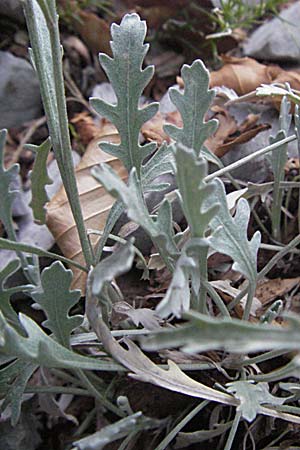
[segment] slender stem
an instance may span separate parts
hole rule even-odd
[[[93,258],[89,240],[87,235],[79,199],[79,195],[75,175],[72,156],[72,151],[68,126],[68,119],[67,115],[65,94],[62,61],[62,53],[57,16],[55,15],[55,21],[48,23],[48,27],[50,36],[53,61],[54,80],[55,84],[58,117],[60,125],[60,148],[55,151],[60,154],[61,158],[57,159],[66,192],[74,218],[77,228],[85,260],[88,267],[93,264]],[[55,0],[51,1],[55,6]]]
[[[90,392],[84,389],[70,387],[58,386],[39,386],[35,385],[37,386],[27,386],[25,390],[25,393],[37,393],[58,394],[69,394],[81,396],[86,396],[88,397],[93,396]]]
[[[273,350],[257,356],[250,358],[248,358],[241,362],[242,367],[243,366],[247,366],[253,364],[258,364],[283,355],[288,353],[290,353],[285,350]],[[250,378],[252,377],[247,377]]]
[[[230,302],[227,308],[229,311],[233,309],[242,299],[245,295],[247,295],[249,289],[249,285],[247,285],[247,287],[242,290],[236,297],[235,299]]]
[[[204,178],[206,183],[213,179],[221,176],[235,169],[240,167],[256,158],[265,154],[277,148],[278,147],[293,141],[297,139],[296,135],[292,135],[282,140],[270,145],[251,154],[223,168],[218,170]]]
[[[216,291],[210,284],[208,281],[206,284],[205,282],[205,286],[207,290],[207,291],[212,298],[216,305],[219,309],[223,316],[230,318],[231,317],[222,299],[218,293]]]
[[[243,320],[249,320],[250,313],[256,289],[256,283],[253,283],[250,279],[249,281],[249,287],[248,292],[247,299],[243,315]]]
[[[30,273],[28,270],[28,261],[25,255],[20,251],[16,250],[17,255],[20,259],[22,268],[23,268],[24,274],[27,279],[30,283],[36,284],[35,280],[31,277]],[[9,240],[14,241],[12,242],[17,242],[17,238],[13,225],[12,219],[8,221],[6,221],[3,224]]]
[[[235,437],[237,430],[241,417],[241,411],[236,411],[236,414],[234,419],[233,422],[224,450],[230,450],[232,447],[233,441]]]
[[[297,236],[270,260],[266,265],[259,273],[257,278],[257,282],[258,281],[264,277],[278,262],[281,259],[295,247],[299,245],[300,243],[300,234]]]
[[[83,217],[81,209],[73,164],[71,146],[68,125],[62,65],[62,56],[55,0],[43,1],[38,2],[43,12],[49,34],[47,37],[47,34],[35,16],[37,6],[33,4],[33,0],[26,0],[24,4],[27,25],[29,32],[36,69],[40,83],[40,89],[48,126],[53,148],[74,219],[78,232],[83,252],[88,268],[92,265],[93,261],[90,245],[85,228]],[[43,50],[49,38],[50,40],[51,54],[46,62]],[[47,62],[48,68],[44,66]]]
[[[207,303],[207,292],[208,276],[207,259],[208,251],[209,247],[204,247],[199,249],[199,266],[200,278],[201,282],[200,285],[200,289],[198,297],[198,305],[197,309],[200,313],[207,314],[208,314]]]
[[[170,443],[176,436],[186,424],[190,422],[200,411],[206,407],[209,402],[210,401],[207,400],[203,401],[198,405],[188,414],[181,420],[161,442],[155,449],[156,450],[163,450],[167,448]]]
[[[116,406],[108,400],[97,390],[84,372],[84,371],[79,369],[75,371],[78,375],[81,381],[83,382],[87,389],[95,398],[97,400],[107,409],[115,414],[120,417],[124,417],[127,415]]]

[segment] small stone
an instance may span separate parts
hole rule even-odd
[[[250,37],[244,46],[244,51],[245,55],[268,61],[299,63],[300,57],[300,35],[298,30],[300,19],[300,2],[298,1],[289,7],[281,12],[279,16],[269,21],[258,28]]]
[[[23,9],[21,0],[1,0],[1,6],[0,15],[8,18],[19,23],[25,23],[25,18],[23,13]]]
[[[0,51],[0,129],[20,126],[25,122],[35,119],[41,115],[41,102],[38,79],[34,71],[29,62],[22,58],[15,57],[9,52]]]

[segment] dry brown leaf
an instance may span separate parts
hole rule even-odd
[[[228,56],[221,56],[224,64],[220,70],[211,72],[210,75],[210,87],[221,86],[225,86],[234,90],[240,96],[253,92],[262,84],[272,84],[276,83],[283,84],[288,82],[293,89],[300,90],[300,72],[295,70],[287,71],[282,69],[276,65],[266,65],[258,63],[256,60],[247,57],[243,58],[239,58]],[[272,98],[271,101],[279,110],[281,99]],[[178,79],[180,86],[183,86],[183,80]],[[256,101],[256,97],[254,93],[253,100]]]
[[[293,171],[299,171],[300,167],[299,158],[290,158],[287,162],[285,166],[285,170],[286,174],[287,174]]]
[[[211,72],[210,75],[210,85],[211,87],[223,85],[235,90],[238,95],[243,95],[253,91],[262,84],[270,84],[282,70],[277,66],[267,66],[259,63],[253,59],[248,57],[242,58],[223,56],[222,58],[224,65],[220,70]]]
[[[235,120],[226,109],[215,105],[211,110],[216,111],[215,117],[219,122],[219,126],[215,134],[208,139],[205,143],[208,148],[218,157],[222,157],[235,145],[245,143],[254,138],[257,134],[270,128],[270,124],[256,124],[260,116],[253,114],[249,114],[243,122],[237,127]]]
[[[183,126],[182,125],[182,120],[179,111],[175,111],[171,113],[163,114],[159,112],[151,119],[143,125],[141,131],[144,138],[149,141],[154,141],[161,145],[165,141],[169,143],[171,138],[164,132],[163,127],[166,123],[170,123],[179,127]]]
[[[263,305],[268,303],[272,301],[278,297],[282,297],[289,292],[300,283],[300,277],[295,277],[297,278],[293,278],[281,279],[282,278],[271,279],[263,282],[258,285],[256,291],[255,295],[260,301]]]
[[[102,130],[95,124],[93,119],[88,112],[82,112],[75,115],[70,121],[75,127],[76,131],[80,138],[80,140],[84,146],[87,146],[91,141],[93,139],[99,135],[101,136]]]
[[[220,122],[216,133],[205,141],[205,145],[215,154],[219,157],[223,156],[235,145],[247,142],[261,132],[271,127],[267,124],[257,124],[259,117],[258,115],[251,114],[239,125],[237,125],[236,121],[226,108],[216,105],[210,109],[215,113],[211,118],[215,118]],[[149,121],[142,126],[142,133],[145,139],[149,141],[156,141],[160,146],[163,141],[170,142],[170,137],[164,132],[163,127],[166,123],[171,123],[179,127],[183,126],[179,111],[166,114],[163,114],[159,112]]]
[[[99,17],[95,14],[91,12],[80,10],[78,14],[79,15],[79,19],[73,21],[73,26],[75,30],[79,33],[81,37],[92,53],[97,55],[101,52],[111,55],[110,39],[111,39],[110,31],[110,27],[108,23],[103,19]]]
[[[175,15],[176,11],[172,5],[168,3],[169,4],[156,6],[146,7],[148,8],[138,6],[135,8],[137,13],[141,16],[142,19],[146,20],[148,27],[152,29],[157,29],[161,27],[165,21],[166,21],[171,17]]]
[[[237,122],[229,112],[227,109],[218,106],[214,106],[211,110],[215,113],[213,118],[217,119],[219,123],[216,133],[208,138],[205,143],[208,149],[219,156],[223,156],[224,152],[222,155],[218,153],[218,149],[222,146],[229,136],[234,135],[238,130]]]
[[[85,223],[87,229],[103,230],[105,225],[106,219],[114,200],[106,191],[104,187],[91,175],[91,168],[103,162],[108,163],[118,174],[124,181],[127,177],[127,171],[118,159],[100,150],[98,145],[99,141],[106,141],[114,143],[119,143],[119,137],[117,131],[113,125],[107,124],[103,129],[102,136],[95,139],[90,143],[81,161],[76,169],[76,176],[82,210]],[[60,190],[47,205],[47,225],[54,237],[57,244],[65,256],[78,262],[84,265],[84,259],[81,248],[80,241],[67,197],[63,187]],[[86,273],[76,269],[72,268],[74,275],[72,288],[78,288],[85,292]],[[91,235],[90,237],[93,247],[100,240],[100,235]]]

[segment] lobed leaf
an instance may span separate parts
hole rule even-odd
[[[18,316],[12,306],[10,302],[11,293],[10,289],[5,289],[5,284],[8,278],[15,273],[20,267],[20,262],[17,258],[16,260],[10,261],[0,273],[0,310],[9,322],[15,326],[16,328],[20,329],[20,325],[18,320]]]
[[[104,116],[112,122],[118,130],[121,142],[117,144],[107,143],[100,143],[102,149],[121,160],[128,171],[135,166],[139,176],[141,169],[141,164],[145,157],[154,151],[156,144],[150,143],[143,146],[139,145],[139,134],[142,125],[154,116],[158,109],[158,104],[154,103],[140,109],[139,104],[140,97],[145,87],[153,76],[154,70],[153,66],[142,69],[144,58],[148,50],[149,45],[144,43],[146,32],[146,25],[137,14],[126,14],[123,18],[120,25],[113,24],[111,28],[112,39],[111,44],[113,58],[103,54],[99,55],[100,63],[108,77],[114,89],[117,99],[117,104],[113,105],[96,98],[91,98],[91,104],[98,113]]]
[[[129,176],[128,185],[123,182],[109,166],[102,164],[93,170],[93,174],[103,185],[110,194],[116,198],[122,201],[125,207],[128,217],[142,227],[149,235],[155,244],[159,246],[159,250],[170,260],[174,259],[178,252],[173,236],[172,225],[172,213],[170,203],[165,200],[160,207],[155,218],[151,218],[144,202],[141,196],[140,182],[137,175],[135,168],[133,168]]]
[[[189,269],[195,266],[195,263],[193,259],[188,257],[183,253],[178,260],[176,266],[173,276],[172,280],[165,295],[163,300],[159,304],[156,308],[156,312],[160,317],[165,318],[171,315],[175,315],[177,317],[181,317],[182,313],[188,310],[190,305],[190,290]]]
[[[210,222],[217,212],[219,207],[214,195],[216,188],[215,180],[207,184],[204,180],[207,174],[207,163],[204,158],[197,159],[195,152],[191,149],[178,145],[175,152],[176,168],[176,178],[180,194],[181,204],[192,233],[193,237],[203,237],[206,230]]]
[[[46,191],[45,186],[54,183],[49,177],[47,171],[47,159],[49,152],[51,148],[51,141],[49,137],[48,139],[38,146],[34,145],[26,145],[26,148],[36,152],[36,157],[31,174],[31,181],[32,199],[30,205],[32,208],[34,217],[40,224],[45,224],[46,220],[46,211],[45,204],[49,201],[48,196]]]
[[[92,270],[89,275],[89,282],[91,285],[93,295],[100,295],[105,283],[113,281],[114,278],[130,270],[133,262],[135,252],[132,243],[128,242],[127,244],[123,246],[117,251],[110,256],[99,262]]]
[[[2,413],[9,404],[11,408],[11,420],[12,426],[16,425],[20,417],[24,391],[30,378],[37,368],[34,364],[18,360],[17,360],[0,370],[0,396],[4,395],[4,399],[1,405],[0,410]]]
[[[142,345],[144,349],[154,351],[165,348],[173,348],[180,347],[184,352],[195,353],[212,350],[224,350],[229,352],[238,353],[258,352],[268,350],[282,350],[291,351],[300,349],[300,321],[295,319],[290,319],[289,325],[285,327],[281,327],[264,324],[255,324],[232,318],[215,318],[193,311],[189,311],[183,315],[183,318],[190,320],[188,324],[176,327],[172,329],[164,330],[154,333],[150,336],[142,339]]]
[[[14,356],[22,361],[29,362],[47,367],[68,368],[78,368],[90,370],[119,370],[120,366],[112,362],[97,360],[92,358],[80,355],[69,350],[44,333],[40,327],[30,318],[23,314],[19,313],[19,319],[21,324],[26,332],[26,337],[20,334],[10,325],[0,311],[0,355]]]
[[[70,286],[72,282],[73,275],[71,270],[65,268],[60,261],[56,261],[43,270],[41,277],[41,286],[31,292],[31,297],[42,307],[48,319],[42,324],[52,332],[59,343],[65,347],[69,347],[71,332],[82,323],[83,317],[78,315],[70,317],[69,314],[70,309],[80,300],[80,291],[76,290],[70,291]]]
[[[209,73],[201,60],[195,60],[191,66],[184,65],[181,72],[184,83],[184,93],[180,93],[177,89],[173,88],[169,89],[169,94],[172,101],[179,111],[182,117],[183,127],[179,128],[173,125],[165,125],[164,129],[167,134],[178,143],[182,144],[187,147],[193,149],[199,157],[204,142],[208,137],[216,131],[218,123],[214,118],[205,123],[205,115],[214,96],[214,91],[209,89]]]
[[[213,232],[208,239],[210,246],[217,251],[228,255],[234,260],[233,269],[240,272],[248,278],[252,283],[256,283],[257,273],[257,254],[261,239],[260,232],[256,232],[249,242],[247,236],[247,231],[250,215],[250,208],[248,202],[242,198],[238,200],[234,217],[231,216],[227,204],[225,190],[223,184],[220,180],[215,180],[215,197],[220,205],[219,211],[211,221],[210,226]]]
[[[9,169],[4,169],[4,147],[6,138],[7,130],[1,130],[0,133],[0,193],[1,197],[0,208],[0,219],[7,231],[10,229],[11,225],[12,217],[11,218],[12,210],[12,203],[15,197],[16,191],[11,190],[11,185],[18,176],[19,170],[19,165],[17,164],[12,165]]]
[[[273,396],[269,391],[268,383],[259,383],[255,384],[251,381],[239,380],[241,381],[235,381],[227,384],[227,391],[235,396],[240,402],[239,406],[237,407],[237,411],[241,411],[243,418],[250,422],[254,420],[261,409],[261,405],[266,404],[275,406],[280,405],[284,403],[286,399]]]
[[[142,178],[143,192],[158,190],[157,178],[163,175],[170,173],[174,174],[174,157],[173,150],[172,146],[164,143],[161,146],[146,163],[142,165]],[[160,190],[167,188],[169,184],[163,184]]]

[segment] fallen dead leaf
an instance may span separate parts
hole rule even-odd
[[[267,123],[261,124],[256,124],[260,117],[259,115],[249,114],[243,122],[238,127],[234,119],[225,108],[215,106],[211,109],[218,112],[214,116],[219,122],[219,126],[215,134],[208,139],[205,143],[208,148],[217,156],[221,158],[235,145],[246,143],[252,139],[261,132],[272,127]]]
[[[300,276],[295,278],[289,278],[283,279],[279,278],[267,280],[260,283],[257,287],[255,295],[260,301],[264,305],[265,305],[279,297],[281,297],[288,293],[295,287],[300,283]]]
[[[245,120],[239,125],[237,123],[235,119],[226,108],[216,105],[211,108],[211,111],[215,114],[210,118],[214,118],[219,121],[219,125],[215,134],[208,138],[205,142],[207,148],[219,157],[223,156],[235,145],[245,143],[254,138],[257,134],[270,128],[270,124],[256,124],[259,119],[259,115],[249,114]],[[149,141],[156,141],[160,146],[163,141],[170,142],[170,137],[164,132],[163,127],[166,123],[171,123],[181,128],[182,124],[180,112],[176,111],[171,113],[163,114],[159,112],[149,121],[144,124],[141,131],[144,138]]]
[[[293,171],[299,171],[300,167],[299,160],[299,158],[290,158],[287,162],[285,166],[285,171],[287,175]]]
[[[285,70],[276,65],[264,65],[249,57],[240,58],[223,55],[222,57],[223,65],[220,70],[210,72],[210,87],[225,86],[235,91],[240,96],[241,96],[254,92],[253,99],[257,100],[255,93],[256,88],[263,84],[272,84],[276,83],[283,84],[287,82],[290,84],[291,88],[298,90],[300,89],[300,72],[296,70]],[[185,86],[181,77],[177,77],[177,82],[181,88]],[[280,102],[275,98],[271,98],[277,108]]]
[[[267,66],[259,63],[255,60],[247,57],[243,58],[239,58],[227,56],[222,56],[223,67],[217,71],[212,71],[210,74],[210,85],[211,87],[223,85],[235,90],[238,95],[243,95],[253,91],[262,84],[270,84],[282,70],[276,65]]]
[[[141,131],[144,138],[149,141],[154,141],[161,145],[165,141],[169,143],[171,138],[164,132],[163,127],[166,123],[170,123],[179,127],[183,126],[182,125],[182,121],[180,113],[177,111],[171,113],[163,114],[159,112],[151,119],[143,125]]]
[[[96,138],[98,135],[101,136],[102,131],[102,127],[100,128],[95,124],[93,119],[88,112],[84,111],[75,115],[70,121],[75,127],[76,131],[79,136],[81,142],[85,147],[90,143],[92,139]],[[103,120],[102,124],[105,125],[105,123]]]
[[[103,230],[105,225],[106,219],[114,200],[106,191],[104,187],[91,175],[91,168],[103,162],[109,164],[118,174],[124,181],[127,177],[127,171],[118,159],[102,151],[98,145],[99,141],[105,141],[115,143],[119,143],[119,137],[117,131],[114,126],[110,124],[106,124],[103,128],[101,137],[99,136],[91,141],[82,159],[76,169],[76,176],[82,210],[85,223],[87,229]],[[65,256],[84,265],[84,258],[82,252],[79,238],[71,210],[63,187],[60,190],[47,205],[47,226],[52,233],[57,244]],[[72,288],[79,288],[84,295],[85,289],[86,273],[76,269],[72,268],[74,276],[72,286]],[[100,239],[100,235],[91,235],[90,238],[93,248]]]

